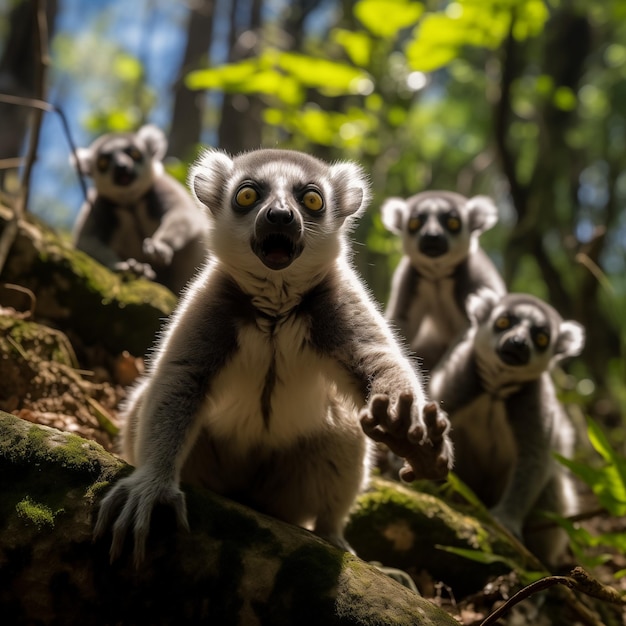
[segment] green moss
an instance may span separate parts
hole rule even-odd
[[[7,466],[24,468],[29,472],[38,472],[40,476],[38,480],[38,484],[49,484],[54,482],[53,474],[66,470],[70,471],[68,478],[82,482],[87,475],[102,482],[116,475],[127,466],[123,462],[108,454],[100,444],[82,438],[74,434],[64,433],[51,428],[35,425],[8,414],[0,412],[0,461],[4,459]],[[129,472],[133,469],[128,467]]]
[[[24,499],[17,503],[16,508],[18,517],[29,523],[34,524],[39,530],[45,526],[53,527],[56,516],[64,510],[62,508],[54,512],[47,506],[41,503],[35,503],[28,495]]]
[[[0,318],[0,347],[3,353],[15,355],[27,360],[43,360],[57,362],[72,367],[77,367],[77,362],[71,345],[67,337],[58,331],[39,324],[7,316]]]

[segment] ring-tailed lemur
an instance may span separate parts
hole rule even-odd
[[[196,482],[286,521],[308,527],[341,548],[350,549],[343,536],[345,518],[359,490],[364,486],[369,472],[368,436],[383,442],[408,461],[402,477],[445,477],[452,461],[447,417],[425,398],[419,374],[405,355],[350,265],[344,233],[367,204],[370,192],[362,170],[354,163],[327,164],[303,153],[279,150],[257,150],[232,158],[218,151],[207,151],[191,170],[190,186],[211,219],[211,261],[186,291],[165,332],[146,379],[136,388],[129,402],[123,440],[124,456],[138,468],[115,486],[102,502],[95,531],[97,536],[113,525],[112,559],[119,555],[127,532],[134,532],[136,561],[142,561],[153,506],[160,501],[175,507],[180,525],[187,526],[185,504],[179,481]]]
[[[469,311],[475,323],[460,342],[452,348],[432,375],[430,391],[450,416],[455,452],[455,471],[464,482],[470,486],[501,522],[520,538],[548,565],[555,566],[563,552],[567,539],[561,529],[530,533],[527,523],[534,512],[545,509],[569,516],[577,507],[577,495],[568,473],[553,457],[553,451],[567,457],[573,453],[574,431],[567,415],[557,398],[550,371],[554,364],[564,358],[578,355],[584,346],[584,328],[574,321],[564,321],[554,308],[528,294],[510,294],[500,297],[493,293],[489,299],[484,293],[482,299],[472,299]]]
[[[79,171],[93,179],[94,185],[77,218],[74,228],[75,246],[111,269],[121,271],[129,270],[163,284],[176,293],[180,292],[204,260],[207,252],[206,241],[208,226],[207,220],[183,185],[165,172],[161,161],[167,148],[167,142],[162,130],[147,124],[134,133],[110,133],[99,137],[87,148],[79,148],[76,155]]]
[[[497,210],[491,199],[485,196],[477,196],[469,199],[459,194],[445,191],[426,191],[406,199],[389,197],[381,207],[383,223],[388,230],[402,237],[404,254],[394,274],[390,296],[385,315],[402,333],[414,354],[420,359],[424,370],[432,369],[446,350],[469,326],[466,305],[468,296],[479,293],[484,287],[503,295],[507,290],[495,266],[479,245],[479,235],[494,226],[497,221]]]

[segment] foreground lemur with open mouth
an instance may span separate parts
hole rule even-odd
[[[182,480],[200,484],[288,522],[308,527],[340,548],[350,549],[343,536],[346,515],[369,474],[369,438],[383,442],[407,461],[401,473],[403,479],[444,477],[453,462],[446,415],[425,397],[420,376],[408,360],[349,263],[344,233],[369,200],[368,184],[362,170],[353,163],[328,164],[299,152],[261,149],[232,158],[218,151],[207,151],[190,172],[190,186],[211,220],[210,261],[184,294],[153,359],[147,377],[135,389],[128,404],[123,446],[126,459],[138,467],[132,475],[118,482],[102,502],[96,527],[96,536],[113,527],[112,559],[119,555],[127,532],[134,532],[136,562],[143,560],[152,509],[159,501],[174,506],[181,527],[187,524],[184,496],[178,484]]]

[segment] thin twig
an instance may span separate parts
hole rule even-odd
[[[541,579],[523,588],[510,598],[483,621],[480,626],[489,626],[495,622],[515,605],[537,593],[557,585],[563,585],[570,590],[576,591],[612,604],[625,605],[626,601],[616,590],[606,586],[594,579],[580,567],[576,567],[568,576],[549,576]],[[601,622],[597,620],[588,612],[585,616],[589,623],[602,626]]]
[[[12,104],[18,106],[30,107],[57,114],[61,121],[63,130],[72,154],[76,162],[77,160],[77,147],[73,140],[69,124],[63,110],[57,106],[42,100],[5,94],[0,93],[0,102],[7,104]],[[88,199],[88,191],[86,183],[78,170],[77,171],[78,179],[85,199]]]

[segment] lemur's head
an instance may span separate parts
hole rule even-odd
[[[75,163],[81,173],[91,177],[99,194],[119,204],[133,204],[150,189],[156,176],[162,172],[162,161],[167,149],[167,141],[163,131],[152,125],[145,125],[135,133],[110,133],[100,136],[87,148],[78,148]]]
[[[457,193],[445,191],[427,191],[415,195],[407,199],[393,197],[386,200],[381,207],[383,223],[388,230],[402,237],[404,253],[408,256],[418,273],[430,278],[439,278],[450,274],[458,264],[464,260],[477,243],[480,234],[494,226],[498,220],[497,210],[492,200],[485,196],[477,196],[469,199]]]
[[[538,298],[528,294],[514,293],[500,297],[488,292],[468,304],[469,313],[476,327],[475,346],[478,361],[491,372],[508,372],[514,381],[534,380],[562,359],[580,354],[584,345],[584,328],[575,321],[565,321],[554,308]]]
[[[264,149],[245,153],[233,158],[219,151],[206,151],[191,170],[189,180],[191,189],[208,214],[212,222],[211,251],[228,267],[246,272],[258,277],[267,276],[280,271],[285,276],[311,277],[324,272],[342,253],[342,229],[366,207],[369,196],[368,182],[360,167],[353,163],[345,162],[330,165],[307,154],[288,150]]]

